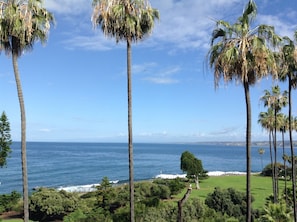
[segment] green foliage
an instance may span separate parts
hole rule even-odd
[[[287,206],[289,207],[293,207],[293,191],[292,187],[287,187],[287,191],[284,189],[283,192],[282,196],[283,194],[283,199],[287,201]],[[297,195],[297,190],[296,193]],[[286,195],[287,192],[287,196]]]
[[[123,190],[126,195],[126,189],[125,191],[122,189],[117,189],[113,188],[109,181],[110,180],[106,177],[104,177],[101,182],[100,186],[98,186],[96,194],[97,201],[96,206],[101,208],[109,212],[113,212],[118,208],[126,204],[127,197],[125,194],[125,200],[123,204],[121,197]]]
[[[272,164],[267,164],[264,168],[261,173],[262,176],[267,176],[271,177],[272,175],[272,168],[273,170]],[[280,163],[276,163],[277,169],[277,173],[278,171],[281,176],[283,171],[284,173],[284,165]]]
[[[139,212],[136,216],[136,221],[151,222],[151,221],[166,222],[176,222],[177,218],[177,205],[169,204],[161,204],[156,208],[150,207],[145,209],[145,213],[144,211],[141,215]]]
[[[225,214],[239,218],[244,215],[246,214],[246,198],[244,193],[237,191],[233,188],[229,188],[225,190],[219,189],[221,188],[216,187],[213,193],[208,194],[208,195],[205,201],[205,204],[209,207],[215,210],[215,211],[220,212],[224,215]]]
[[[77,209],[79,210],[76,210],[63,218],[63,222],[76,222],[85,220],[87,217],[83,212],[81,209]]]
[[[202,165],[202,161],[196,158],[193,154],[188,151],[186,151],[182,153],[180,160],[181,160],[180,167],[181,170],[187,173],[187,177],[190,178],[194,178],[196,183],[196,187],[198,190],[199,185],[198,180],[199,177],[201,179],[209,177],[207,175],[207,171],[204,170]]]
[[[174,178],[176,179],[157,179],[153,181],[153,183],[166,185],[167,186],[169,187],[171,194],[171,195],[175,195],[181,192],[186,186],[184,179],[178,178]]]
[[[245,180],[245,176],[225,176],[223,177],[212,177],[208,180],[203,181],[205,189],[201,190],[193,190],[190,197],[184,205],[183,210],[184,221],[215,222],[233,222],[244,221],[243,217],[237,215],[242,215],[241,210],[245,208],[245,194],[235,190],[235,188],[244,191],[245,187],[244,184]],[[129,191],[127,185],[115,186],[110,185],[107,178],[103,178],[106,183],[100,182],[104,186],[100,186],[96,192],[92,192],[81,195],[76,209],[72,212],[65,213],[62,221],[71,222],[97,222],[101,221],[106,222],[113,222],[111,221],[124,222],[130,222],[129,205]],[[177,219],[177,206],[176,199],[179,199],[179,196],[163,201],[161,197],[168,197],[167,192],[171,194],[169,186],[172,183],[180,183],[184,186],[189,183],[183,179],[169,180],[158,179],[153,181],[139,182],[135,183],[135,220],[143,222],[149,221],[168,222],[175,222]],[[271,190],[261,189],[265,186],[271,186],[271,179],[266,177],[254,176],[253,183],[255,184],[253,192],[257,198],[263,196],[263,201],[271,192]],[[233,216],[226,213],[228,211],[221,212],[204,204],[204,194],[207,199],[212,193],[214,184],[222,186],[224,189],[215,188],[221,192],[215,194],[215,204],[227,204],[226,208],[233,212]],[[61,219],[61,217],[48,217],[42,221],[49,221],[55,219]],[[253,213],[254,218],[259,218],[261,215]],[[234,184],[234,188],[227,189],[230,184]],[[284,182],[280,180],[280,185]]]
[[[135,186],[135,191],[137,198],[138,202],[140,202],[147,206],[152,207],[157,207],[159,204],[160,200],[165,199],[169,199],[171,195],[171,193],[169,187],[163,184],[159,184],[148,182],[140,182],[142,183],[137,183]]]
[[[6,166],[7,163],[6,160],[8,156],[11,152],[10,146],[12,142],[10,132],[10,124],[6,115],[5,112],[2,112],[2,114],[0,118],[0,167]]]
[[[259,221],[264,222],[271,222],[278,221],[285,222],[289,222],[293,221],[291,209],[287,208],[286,204],[282,202],[280,203],[269,203],[264,209],[264,214],[261,216]]]
[[[194,175],[196,175],[195,176],[200,174],[204,171],[202,165],[202,161],[196,158],[193,154],[188,151],[186,151],[182,153],[181,158],[181,163],[180,167],[182,171],[187,172],[187,175],[190,177]]]
[[[75,211],[78,207],[78,197],[76,194],[70,193],[63,191],[58,191],[51,189],[41,188],[36,192],[32,194],[29,207],[31,216],[33,220],[43,221],[47,221],[55,219],[62,219],[66,215],[71,212]]]
[[[15,191],[14,191],[10,193],[12,194],[4,194],[0,195],[0,213],[1,213],[13,210],[15,206],[16,206],[19,201],[21,197],[21,194]]]
[[[194,198],[196,199],[191,199],[187,201],[183,207],[183,217],[184,221],[198,221],[202,218],[203,218],[204,213],[205,209],[204,205],[198,200],[200,199]]]

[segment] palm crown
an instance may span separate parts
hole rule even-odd
[[[40,40],[42,44],[47,40],[47,36],[50,28],[50,23],[53,23],[54,21],[53,15],[44,8],[42,6],[43,3],[42,0],[8,0],[0,2],[0,39],[2,46],[8,54],[13,49],[19,56],[24,49],[31,49],[35,41]],[[12,39],[14,39],[14,46],[12,43]]]
[[[275,45],[280,41],[280,37],[275,34],[273,26],[260,25],[253,29],[251,29],[251,24],[256,14],[256,4],[250,0],[242,16],[238,18],[237,22],[233,24],[221,20],[217,22],[217,26],[212,35],[211,44],[211,48],[209,52],[209,61],[210,65],[215,71],[215,85],[217,86],[220,79],[223,78],[225,82],[227,82],[233,79],[253,84],[261,77],[270,73],[276,73],[276,65],[273,54],[269,49],[267,45],[267,39],[271,45]]]
[[[154,20],[159,18],[159,14],[158,10],[152,8],[147,0],[136,0],[132,1],[124,0],[93,0],[93,12],[92,21],[94,26],[101,25],[102,30],[104,34],[110,37],[115,37],[117,42],[121,40],[126,40],[127,38],[131,38],[131,40],[136,42],[142,39],[146,36],[150,34],[154,26]]]

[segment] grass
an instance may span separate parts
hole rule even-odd
[[[221,189],[225,189],[231,187],[239,191],[244,192],[246,191],[246,175],[231,175],[229,176],[217,176],[209,177],[208,179],[200,181],[200,190],[193,189],[190,198],[198,198],[204,201],[207,196],[207,194],[212,193],[215,187],[220,187]],[[251,191],[252,195],[255,199],[252,205],[254,209],[262,209],[265,203],[265,199],[272,194],[272,181],[271,177],[264,177],[257,175],[251,175]],[[284,185],[284,181],[279,180],[279,184],[280,192],[282,192]],[[186,191],[185,189],[183,192],[176,196],[180,200]],[[195,184],[192,184],[192,187],[195,188]],[[288,182],[288,186],[290,186],[290,182]]]

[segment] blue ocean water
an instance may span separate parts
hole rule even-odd
[[[112,181],[128,182],[128,146],[124,143],[66,143],[44,142],[27,142],[27,149],[28,177],[30,190],[36,187],[52,187],[56,188],[61,187],[76,186],[100,183],[102,178],[106,176]],[[187,150],[194,154],[199,160],[200,158],[206,171],[233,171],[246,172],[245,147],[241,146],[201,144],[156,144],[136,143],[134,146],[134,180],[139,180],[150,179],[161,173],[166,174],[181,174],[180,165],[180,157],[182,153]],[[21,159],[20,142],[14,142],[11,147],[12,151],[11,156],[8,160],[7,168],[0,168],[0,193],[7,193],[14,190],[22,192]],[[265,151],[261,158],[258,152],[259,147],[252,147],[252,171],[257,172],[261,171],[262,167],[270,162],[269,155],[269,149],[264,147]],[[281,158],[281,149],[279,149],[279,155]],[[289,148],[285,151],[289,154]]]

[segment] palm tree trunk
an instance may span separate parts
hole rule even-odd
[[[291,74],[289,74],[289,113],[289,129],[290,147],[291,152],[292,170],[292,182],[293,200],[293,204],[294,218],[294,222],[297,222],[297,211],[296,194],[296,179],[295,170],[296,172],[295,165],[295,157],[293,144],[292,131],[292,97],[291,99],[292,83]]]
[[[271,137],[273,137],[273,132],[274,131],[270,130],[269,135],[269,142],[270,156],[271,166],[272,180],[273,196],[274,200],[273,200],[275,204],[275,185],[274,180],[275,182],[275,177],[274,164],[273,159],[272,144]]]
[[[285,152],[285,148],[284,133],[284,128],[282,128],[282,145],[283,157],[284,169],[285,185],[285,200],[287,204],[287,174],[286,165]]]
[[[273,142],[274,148],[274,175],[275,191],[275,203],[279,202],[278,201],[279,190],[278,189],[278,175],[277,158],[277,149],[276,132],[277,123],[276,122],[276,109],[274,109],[274,144]]]
[[[20,107],[21,117],[21,152],[22,168],[23,188],[23,205],[24,217],[24,221],[27,222],[29,221],[29,209],[28,204],[29,206],[28,190],[28,186],[27,167],[26,146],[26,122],[25,109],[23,96],[20,78],[18,67],[17,58],[18,60],[18,55],[13,50],[12,55],[13,66],[18,95]]]
[[[135,218],[134,209],[134,177],[133,156],[133,148],[132,119],[132,85],[131,64],[131,38],[127,38],[127,80],[128,84],[127,89],[128,87],[128,142],[129,162],[129,181],[130,201],[130,222],[134,222]]]
[[[245,80],[243,84],[244,84],[245,97],[246,103],[246,120],[247,124],[246,129],[246,196],[247,200],[246,213],[246,222],[251,222],[251,107],[250,100],[249,85],[247,81]]]
[[[277,158],[277,144],[276,131],[277,125],[276,121],[277,113],[275,108],[274,111],[274,135],[273,139],[274,151],[274,162],[273,166],[274,174],[274,184],[275,188],[274,193],[274,203],[277,203],[278,201],[278,175]]]

